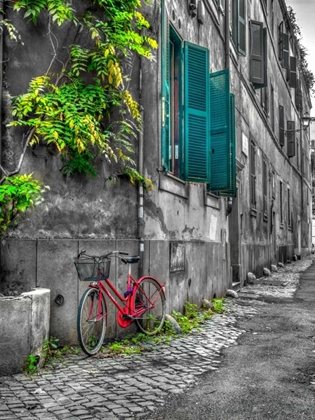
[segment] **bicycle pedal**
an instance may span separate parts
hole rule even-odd
[[[133,319],[135,318],[130,315],[128,314],[123,314],[122,317],[122,319]]]

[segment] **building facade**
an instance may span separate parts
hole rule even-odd
[[[78,282],[73,261],[80,250],[101,254],[118,249],[142,256],[136,275],[152,274],[166,285],[167,311],[181,311],[186,301],[200,304],[202,299],[223,296],[229,288],[243,286],[249,271],[261,277],[263,268],[292,259],[294,254],[302,257],[311,251],[311,193],[308,131],[302,130],[301,118],[311,107],[306,81],[297,65],[299,54],[284,0],[207,0],[183,1],[157,0],[142,6],[151,26],[147,31],[159,44],[155,60],[135,59],[130,88],[138,99],[142,108],[143,130],[135,144],[138,171],[153,181],[154,190],[145,194],[141,186],[134,188],[121,178],[111,183],[103,182],[110,169],[100,158],[98,178],[89,180],[80,175],[67,180],[60,172],[59,158],[40,146],[27,152],[21,170],[24,174],[34,171],[50,188],[43,205],[26,214],[22,223],[1,242],[1,291],[19,291],[45,286],[51,290],[51,334],[66,342],[76,342],[76,313],[79,299],[86,285]],[[7,167],[14,167],[22,145],[23,133],[18,129],[9,131],[4,125],[11,119],[9,95],[18,95],[25,91],[31,78],[46,71],[51,61],[51,45],[43,15],[37,27],[23,27],[25,45],[13,45],[9,38],[4,38],[3,55],[3,96],[2,164]],[[64,44],[74,36],[73,28],[60,28],[56,53],[59,61],[65,60]],[[125,267],[113,261],[111,273],[114,283],[123,290]],[[123,333],[114,323],[114,309],[109,324],[109,334],[115,336]],[[17,27],[22,27],[22,17],[8,10],[8,14]]]

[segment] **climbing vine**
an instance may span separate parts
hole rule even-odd
[[[303,75],[306,83],[307,88],[312,95],[315,95],[315,91],[314,87],[315,83],[315,77],[312,71],[308,68],[307,56],[308,54],[306,48],[302,45],[301,40],[301,35],[302,37],[301,31],[297,23],[296,15],[292,7],[288,6],[288,15],[290,23],[296,42],[297,47],[299,51],[299,56],[298,65],[299,69]]]
[[[16,97],[12,100],[12,112],[13,120],[8,127],[23,127],[28,130],[27,145],[35,147],[38,143],[53,148],[61,157],[63,174],[69,176],[75,173],[81,173],[97,176],[97,159],[101,157],[112,164],[113,172],[111,176],[124,175],[133,183],[141,182],[147,190],[153,187],[152,182],[138,173],[133,158],[133,140],[142,129],[139,106],[128,89],[129,75],[132,69],[133,58],[136,54],[152,60],[152,49],[157,48],[157,42],[146,34],[150,24],[141,12],[141,0],[94,0],[84,14],[78,14],[69,0],[16,0],[13,7],[15,11],[22,11],[29,24],[36,25],[41,14],[48,14],[48,34],[54,55],[46,73],[31,80],[27,92]],[[52,64],[60,63],[57,58],[55,30],[67,22],[72,24],[77,34],[69,48],[69,55],[66,61],[60,64],[59,74],[50,72]],[[17,40],[20,36],[12,24],[4,19],[1,24],[8,29],[11,38]],[[10,173],[0,166],[4,176],[0,182],[10,183]],[[85,46],[76,41],[78,35],[83,33],[86,37]]]

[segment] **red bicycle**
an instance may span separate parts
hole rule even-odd
[[[131,256],[126,252],[114,251],[102,256],[95,256],[87,255],[85,251],[82,251],[75,262],[76,269],[80,280],[91,282],[81,298],[78,311],[77,322],[78,339],[82,349],[87,355],[94,355],[100,350],[103,344],[107,325],[107,307],[105,295],[111,300],[118,310],[117,321],[120,326],[125,328],[135,321],[141,331],[148,335],[154,335],[161,329],[164,323],[166,310],[165,301],[165,287],[157,280],[150,276],[144,276],[136,280],[131,275],[131,264],[137,263],[141,258],[138,256]],[[114,286],[109,279],[111,257],[119,257],[125,264],[129,264],[127,283],[127,288],[123,295]],[[120,305],[111,293],[110,289],[121,303]]]

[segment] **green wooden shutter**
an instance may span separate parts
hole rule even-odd
[[[184,170],[183,177],[185,181],[200,182],[210,182],[210,106],[209,83],[209,50],[201,46],[185,42],[184,47],[184,128],[184,135],[185,139],[184,144]]]
[[[213,191],[227,190],[231,189],[231,133],[230,92],[229,69],[210,74],[211,115],[211,177],[210,190]]]
[[[295,121],[287,121],[287,151],[288,157],[294,157],[295,155]]]
[[[161,108],[161,128],[162,132],[161,153],[161,160],[162,166],[166,172],[170,169],[170,127],[171,123],[170,116],[170,68],[169,45],[169,23],[164,4],[162,1],[162,11],[161,16],[162,20],[161,25]]]
[[[244,0],[239,0],[238,5],[238,50],[241,54],[245,56],[246,54],[246,1]]]
[[[265,81],[266,75],[266,65],[265,61],[266,47],[264,43],[264,38],[263,23],[261,22],[251,21],[251,46],[250,69],[250,80],[256,87],[260,88],[266,85]]]
[[[279,105],[279,142],[281,146],[284,146],[285,142],[285,135],[284,118],[284,107],[281,105]]]

